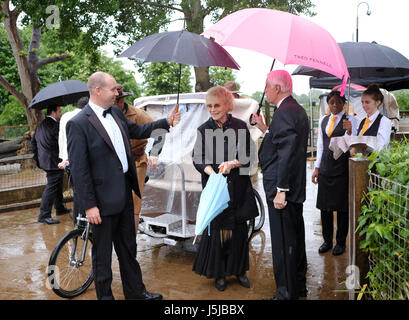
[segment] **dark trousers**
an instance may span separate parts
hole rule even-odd
[[[285,299],[297,299],[300,293],[306,290],[306,280],[307,262],[305,246],[305,232],[303,216],[303,205],[287,201],[286,207],[282,210],[275,209],[273,204],[269,205],[270,232],[271,237],[274,275],[278,293]]]
[[[51,217],[51,213],[53,204],[57,212],[65,210],[63,203],[63,182],[64,170],[56,170],[54,171],[46,171],[47,184],[43,193],[40,206],[40,213],[38,218],[39,220]]]
[[[136,259],[136,254],[137,250],[136,243],[136,236],[134,220],[132,195],[129,188],[129,198],[126,206],[124,210],[118,214],[107,216],[101,216],[102,224],[96,225],[91,225],[94,239],[92,254],[96,293],[99,300],[114,299],[111,289],[112,277],[112,271],[111,267],[112,261],[112,248],[114,247],[118,258],[121,277],[125,299],[135,299],[142,293],[145,288],[142,279],[142,273],[139,264]]]
[[[348,233],[349,223],[349,213],[342,211],[337,211],[337,224],[336,239],[336,243],[340,245],[345,246],[346,242],[346,238]],[[325,242],[331,244],[333,243],[333,236],[334,226],[333,211],[327,211],[321,210],[322,233]]]

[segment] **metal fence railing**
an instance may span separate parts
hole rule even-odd
[[[47,184],[46,172],[27,162],[28,161],[32,161],[32,154],[1,159],[0,160],[0,207],[12,205],[15,203],[22,203],[37,200],[42,196],[42,188]],[[65,173],[64,180],[63,194],[65,201],[72,201],[73,195],[72,189],[68,183],[68,177]]]
[[[377,215],[375,228],[380,228],[377,231],[380,235],[376,250],[371,250],[369,256],[369,284],[372,294],[372,298],[381,300],[404,299],[409,299],[409,199],[409,186],[400,184],[370,172],[369,177],[369,189],[379,191],[379,202],[376,204],[381,208]]]
[[[13,139],[17,138],[22,137],[24,133],[28,131],[31,128],[27,125],[19,125],[9,126],[3,125],[5,126],[0,126],[0,139]]]

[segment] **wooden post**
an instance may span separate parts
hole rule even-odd
[[[363,196],[368,190],[369,177],[367,172],[370,161],[363,158],[350,158],[349,161],[349,232],[348,236],[349,240],[348,256],[349,268],[346,272],[350,274],[347,279],[347,288],[349,289],[349,300],[355,300],[356,290],[348,288],[349,281],[352,281],[354,276],[358,276],[357,271],[359,271],[359,283],[361,288],[366,281],[365,277],[369,269],[368,256],[360,248],[361,237],[355,231],[358,225],[358,218],[361,212],[362,205],[361,200]]]

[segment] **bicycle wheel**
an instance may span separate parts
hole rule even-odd
[[[260,230],[263,226],[265,221],[265,210],[262,198],[261,197],[258,192],[254,189],[253,189],[257,204],[259,213],[259,216],[254,219],[255,220],[254,225],[254,232],[256,232]]]
[[[255,219],[249,219],[251,220],[247,220],[248,237],[249,242],[255,230],[254,229]]]
[[[93,240],[91,232],[89,233],[87,243],[85,243],[83,235],[84,230],[76,229],[66,234],[58,243],[51,254],[48,266],[48,283],[54,292],[61,297],[66,298],[72,298],[81,294],[90,286],[94,279],[94,274],[92,268],[92,246]],[[85,245],[87,245],[83,261],[81,262],[82,252]]]

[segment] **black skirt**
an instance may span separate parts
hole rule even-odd
[[[200,275],[204,275],[208,278],[218,279],[233,275],[243,275],[249,268],[249,255],[247,231],[247,224],[244,222],[236,224],[231,230],[219,229],[212,222],[210,226],[210,237],[208,234],[208,229],[206,228],[202,235],[200,242],[199,247],[193,266],[193,271]]]
[[[316,207],[321,210],[328,211],[339,211],[348,212],[348,190],[349,186],[348,177],[348,173],[338,176],[330,177],[325,175],[319,174],[318,177],[318,187],[317,202]]]

